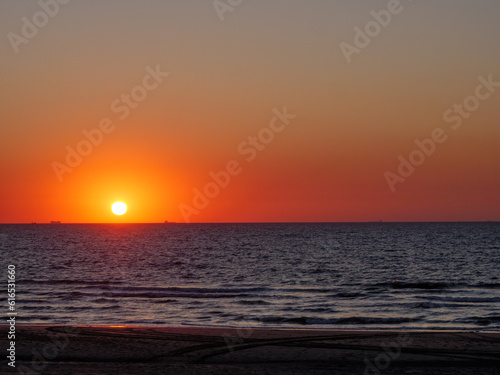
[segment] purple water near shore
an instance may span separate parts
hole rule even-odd
[[[115,224],[0,225],[0,266],[6,271],[9,264],[16,265],[17,310],[19,323],[69,324],[106,324],[282,327],[287,328],[461,329],[500,330],[500,223],[382,223],[322,224]]]

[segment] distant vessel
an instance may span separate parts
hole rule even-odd
[[[61,224],[61,221],[51,221],[50,224]]]
[[[177,222],[170,222],[167,220],[163,222],[165,223],[163,224],[174,224]]]

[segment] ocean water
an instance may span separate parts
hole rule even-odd
[[[253,327],[373,329],[453,329],[500,330],[500,223],[323,223],[319,224],[170,224],[0,225],[0,263],[7,288],[7,265],[16,266],[16,292],[17,322],[35,324],[84,324]],[[7,313],[6,293],[1,299]]]

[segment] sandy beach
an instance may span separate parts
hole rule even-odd
[[[361,331],[319,330],[255,329],[132,327],[116,326],[36,326],[18,325],[16,329],[15,350],[15,368],[8,365],[9,359],[2,358],[1,373],[50,374],[491,374],[500,374],[500,332]],[[3,325],[0,329],[3,349],[10,347],[7,338],[8,327]]]

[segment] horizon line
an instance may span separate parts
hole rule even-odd
[[[87,224],[92,225],[100,225],[109,224],[113,225],[118,224],[136,225],[136,224],[159,225],[184,224],[188,225],[191,224],[358,224],[369,223],[376,224],[415,223],[499,223],[500,220],[457,220],[419,221],[386,221],[380,220],[378,221],[372,220],[370,221],[303,221],[305,222],[297,221],[252,221],[244,222],[246,221],[236,222],[193,222],[189,223],[183,222],[116,222],[57,222],[54,223],[50,222],[10,222],[0,223],[0,225],[79,225],[83,225]]]

